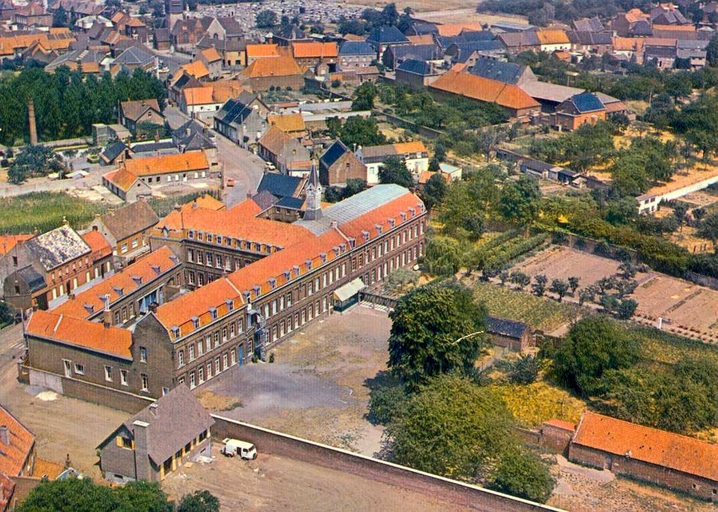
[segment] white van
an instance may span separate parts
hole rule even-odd
[[[257,458],[257,452],[255,447],[253,444],[236,439],[230,438],[223,439],[225,446],[221,449],[221,453],[229,457],[233,457],[238,454],[242,459],[249,460],[253,460]]]

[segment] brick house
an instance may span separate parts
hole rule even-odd
[[[108,436],[97,448],[100,458],[100,468],[105,478],[112,483],[119,484],[141,480],[156,482],[163,480],[167,475],[198,455],[211,457],[211,428],[215,421],[186,386],[178,386],[126,421]]]
[[[117,209],[112,209],[102,216],[98,215],[90,225],[90,229],[100,232],[113,248],[113,254],[115,258],[115,268],[121,268],[133,262],[138,257],[149,251],[148,233],[159,222],[159,218],[146,201],[141,200],[126,205]]]
[[[214,129],[221,134],[237,144],[255,144],[265,134],[269,127],[266,119],[270,109],[260,98],[247,92],[242,92],[237,98],[228,100],[214,116]]]
[[[152,195],[152,190],[148,184],[142,181],[139,177],[122,167],[119,169],[108,173],[102,176],[103,185],[114,194],[124,201],[131,203],[138,201],[139,199],[148,197]]]
[[[199,204],[188,204],[179,211],[174,211],[155,228],[151,247],[166,245],[176,252],[185,266],[183,279],[192,291],[177,296],[130,323],[131,329],[112,326],[112,312],[102,312],[103,323],[37,310],[27,325],[28,358],[25,365],[31,383],[91,400],[107,402],[136,396],[158,398],[183,382],[193,389],[245,362],[255,351],[264,356],[267,350],[305,324],[332,313],[334,294],[359,277],[366,286],[383,281],[394,269],[410,267],[423,255],[426,210],[418,197],[398,185],[380,185],[322,210],[320,199],[322,190],[315,170],[306,191],[304,219],[290,224],[255,217],[261,208],[251,199],[229,209],[202,208]]]
[[[600,121],[606,119],[607,112],[605,106],[594,93],[584,92],[573,96],[559,105],[556,109],[555,114],[551,116],[551,125],[559,130],[573,131],[585,124],[595,124]]]
[[[0,264],[2,268],[4,292],[7,301],[21,311],[26,311],[34,307],[47,310],[51,301],[71,293],[76,289],[104,275],[112,270],[112,250],[108,242],[97,232],[89,232],[81,236],[69,226],[65,225],[19,244],[2,257]]]
[[[339,49],[338,56],[339,70],[344,71],[355,70],[359,68],[369,68],[377,58],[375,49],[368,43],[364,41],[345,41]]]
[[[16,418],[0,405],[0,451],[2,455],[0,459],[0,510],[5,511],[15,510],[18,504],[26,496],[20,496],[16,484],[17,479],[24,479],[33,475],[36,456],[36,447],[35,436]]]
[[[614,473],[668,488],[707,500],[715,501],[718,494],[718,469],[715,464],[718,459],[718,446],[695,438],[643,426],[587,411],[581,418],[569,448],[569,460],[602,469],[608,469]]]
[[[157,125],[163,125],[165,120],[160,109],[157,99],[146,99],[144,100],[128,101],[120,102],[119,115],[119,122],[134,134],[139,123],[149,123]]]
[[[271,88],[290,89],[297,91],[302,89],[304,85],[303,71],[298,64],[292,57],[279,56],[273,57],[260,58],[251,63],[242,73],[243,80],[251,87],[252,91],[256,92],[267,91]]]
[[[207,68],[211,79],[216,79],[220,77],[222,73],[223,63],[223,59],[219,52],[213,47],[212,47],[199,51],[197,58],[203,62]]]
[[[28,29],[34,27],[51,27],[53,17],[51,13],[48,13],[42,5],[36,2],[31,2],[24,6],[16,8],[13,15],[13,23],[17,24],[22,29]]]
[[[326,64],[330,72],[336,71],[338,59],[338,48],[336,42],[308,42],[296,41],[292,43],[292,55],[299,65],[308,68],[313,68],[320,64]]]
[[[319,160],[319,171],[321,183],[326,186],[346,184],[348,179],[359,179],[367,181],[367,168],[353,152],[337,139],[321,156]]]
[[[258,153],[261,158],[275,165],[277,169],[286,174],[305,174],[310,170],[312,163],[309,151],[300,140],[292,137],[276,126],[271,126],[267,132],[258,140]]]

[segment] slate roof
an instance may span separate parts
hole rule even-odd
[[[398,66],[397,71],[401,71],[404,72],[418,75],[423,76],[431,75],[432,73],[431,65],[429,63],[422,60],[407,59]]]
[[[266,190],[275,196],[280,198],[287,197],[293,197],[298,194],[300,186],[303,182],[303,178],[275,173],[267,173],[263,175],[256,192],[260,193]]]
[[[155,58],[155,56],[135,46],[127,48],[127,49],[115,59],[114,63],[128,65],[143,66],[153,62]]]
[[[575,95],[571,100],[574,105],[579,112],[583,113],[601,110],[605,108],[603,104],[594,93],[584,92],[583,93]]]
[[[252,197],[252,199],[260,208],[263,211],[269,208],[275,204],[279,200],[268,190],[263,190]]]
[[[409,39],[394,26],[383,26],[375,29],[367,39],[367,42],[377,44],[381,44],[383,45],[395,43],[408,43]]]
[[[111,144],[105,148],[101,155],[105,160],[106,162],[111,163],[118,157],[120,156],[127,146],[124,142],[118,141]]]
[[[159,218],[146,201],[140,200],[107,213],[101,217],[101,221],[110,233],[118,242],[152,227],[159,222]]]
[[[394,56],[397,61],[409,59],[418,60],[431,60],[440,59],[442,56],[438,46],[433,44],[431,45],[409,45],[397,46],[389,48],[387,52]]]
[[[251,114],[253,109],[249,108],[246,104],[236,99],[229,99],[222,107],[214,117],[223,123],[230,124],[235,123],[242,124],[247,117]]]
[[[282,207],[290,209],[301,210],[304,203],[304,198],[288,197],[282,197],[276,204],[276,206]]]
[[[526,70],[526,66],[516,64],[487,58],[479,58],[469,72],[474,75],[488,79],[497,81],[508,84],[517,84],[522,75]]]
[[[496,334],[516,339],[520,339],[525,334],[527,330],[531,330],[526,323],[495,317],[487,316],[487,332],[490,334]]]
[[[124,426],[132,433],[139,427],[134,425],[135,421],[139,421],[149,424],[147,428],[148,454],[153,463],[159,466],[201,433],[214,425],[215,421],[185,384],[181,384],[155,402],[124,422]],[[113,433],[101,446],[108,442],[112,442]]]
[[[329,168],[340,158],[350,150],[340,140],[336,140],[320,157],[320,163],[327,168]]]
[[[31,292],[35,292],[42,289],[46,287],[46,283],[45,279],[42,275],[38,273],[32,265],[29,265],[17,271],[18,276],[22,278],[27,284]]]
[[[45,233],[39,235],[25,242],[25,247],[36,260],[39,261],[45,270],[50,271],[62,265],[80,257],[90,252],[90,248],[78,233],[70,227],[65,225]]]
[[[339,50],[339,56],[362,55],[375,55],[376,53],[370,44],[366,42],[362,41],[345,41],[341,46]]]
[[[519,32],[510,32],[502,33],[497,36],[507,48],[540,46],[540,41],[535,31],[523,31]]]
[[[596,32],[574,31],[567,32],[570,41],[574,44],[580,44],[585,46],[598,45],[611,45],[613,40],[612,32]]]
[[[590,18],[583,18],[573,21],[572,24],[574,30],[582,32],[600,32],[604,30],[602,23],[598,17],[594,17]]]

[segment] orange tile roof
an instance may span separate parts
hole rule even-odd
[[[137,181],[138,177],[134,174],[123,167],[115,171],[111,171],[110,173],[106,173],[103,177],[104,178],[112,183],[122,190],[126,192],[131,188],[133,184]]]
[[[258,144],[266,149],[276,156],[281,150],[291,139],[289,135],[278,127],[273,125],[269,129],[259,140]]]
[[[0,425],[4,425],[8,427],[10,438],[10,445],[0,444],[0,450],[4,453],[0,457],[0,474],[4,474],[11,477],[20,476],[24,469],[27,460],[33,449],[35,442],[35,436],[8,411],[0,405]]]
[[[158,307],[154,314],[163,326],[168,330],[174,327],[180,327],[180,336],[184,336],[196,329],[191,321],[194,316],[199,320],[199,328],[213,321],[210,312],[210,308],[216,308],[219,318],[229,312],[226,301],[232,301],[234,310],[245,304],[239,292],[227,278],[223,277],[195,290],[180,296]]]
[[[718,482],[718,446],[693,438],[624,421],[587,411],[580,421],[572,442],[575,444],[607,452],[615,455],[624,456],[630,452],[630,458]]]
[[[654,25],[653,28],[654,33],[657,32],[695,32],[697,28],[693,25]]]
[[[98,259],[108,256],[112,253],[112,249],[109,243],[99,231],[92,230],[82,235],[83,240],[87,243],[91,250],[94,257]]]
[[[278,45],[274,44],[247,44],[246,47],[245,53],[248,59],[252,58],[267,57],[275,57],[279,55]]]
[[[437,29],[440,36],[454,36],[458,35],[463,31],[481,31],[483,26],[479,23],[459,23],[453,24],[437,25]]]
[[[336,42],[296,42],[292,44],[294,58],[334,58],[338,56],[338,48]]]
[[[636,38],[618,37],[618,36],[613,38],[613,45],[614,51],[640,51],[643,45],[644,38]]]
[[[302,132],[306,130],[304,119],[301,113],[292,113],[288,114],[270,114],[267,119],[270,126],[275,126],[286,133]]]
[[[141,287],[154,280],[159,275],[164,273],[180,264],[171,250],[164,246],[159,249],[146,255],[124,269],[102,280],[93,286],[76,295],[74,299],[70,299],[51,311],[54,313],[80,319],[86,319],[102,310],[105,305],[104,300],[100,297],[109,296],[110,304],[134,292]],[[122,296],[117,292],[122,289]]]
[[[480,77],[467,73],[450,70],[436,80],[429,87],[480,101],[495,103],[505,108],[516,109],[539,108],[539,104],[525,92],[517,86],[512,84],[505,84],[501,82]]]
[[[568,36],[564,30],[556,29],[545,29],[543,30],[539,30],[536,34],[541,44],[569,44],[570,42]]]
[[[201,51],[202,56],[210,63],[223,60],[221,56],[215,48],[216,47],[211,47]]]
[[[643,38],[643,46],[658,46],[671,47],[675,47],[678,39],[674,38],[647,37],[649,38]]]
[[[204,105],[217,103],[213,97],[213,87],[209,86],[210,87],[190,87],[182,90],[186,105]]]
[[[308,234],[308,230],[296,225],[253,217],[262,211],[254,201],[248,200],[228,210],[221,210],[217,211],[204,208],[183,208],[181,212],[174,211],[161,220],[155,229],[155,233],[160,233],[163,227],[179,233],[184,225],[185,237],[187,230],[213,234],[234,239],[271,246],[275,248],[287,247],[296,243]]]
[[[40,458],[36,458],[34,464],[32,476],[38,478],[46,477],[51,481],[56,479],[65,469],[64,465],[48,461]]]
[[[633,23],[641,20],[649,18],[649,14],[644,14],[639,8],[634,8],[626,12],[625,16],[628,21]]]
[[[239,80],[219,80],[211,84],[213,90],[213,97],[216,103],[225,103],[228,99],[235,98],[244,90]]]
[[[268,58],[260,58],[251,63],[242,73],[245,77],[252,78],[277,77],[285,76],[302,75],[301,69],[295,60],[291,57],[270,57]]]
[[[419,141],[412,141],[408,142],[398,143],[393,144],[394,147],[398,154],[419,153],[426,153],[427,150],[423,142]]]
[[[425,184],[437,173],[430,171],[421,171],[419,178],[419,184]],[[451,178],[448,174],[440,173],[438,174],[443,177],[446,182],[449,183],[451,182]]]
[[[571,422],[557,419],[552,419],[545,422],[543,424],[560,428],[567,430],[574,431],[576,427],[576,424]]]
[[[217,211],[226,209],[226,204],[216,199],[209,194],[205,194],[184,205],[183,204],[183,208],[188,207],[192,207],[192,204],[196,204],[198,207],[203,208],[209,209]]]
[[[202,61],[198,60],[182,66],[181,70],[185,71],[188,74],[198,79],[204,78],[209,76],[209,71],[206,66]]]
[[[14,248],[19,242],[23,242],[35,236],[31,234],[21,234],[19,235],[4,235],[0,236],[0,255],[6,254]]]
[[[174,173],[200,171],[209,169],[209,164],[206,156],[203,151],[194,151],[185,153],[133,159],[128,160],[124,162],[125,169],[138,177]]]
[[[432,34],[425,34],[421,35],[417,35],[407,36],[408,40],[410,41],[412,45],[430,45],[435,43],[434,38]]]
[[[45,311],[39,310],[32,313],[26,328],[26,334],[37,337],[51,340],[86,349],[127,359],[131,359],[132,336],[130,331],[112,326],[106,328],[103,324]]]

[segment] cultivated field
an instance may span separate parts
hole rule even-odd
[[[595,283],[602,278],[618,273],[619,262],[607,258],[603,258],[587,253],[560,246],[553,246],[548,249],[539,253],[535,256],[517,265],[516,269],[520,270],[532,277],[539,274],[545,274],[550,284],[553,279],[566,279],[571,276],[579,277],[579,287],[585,287]]]

